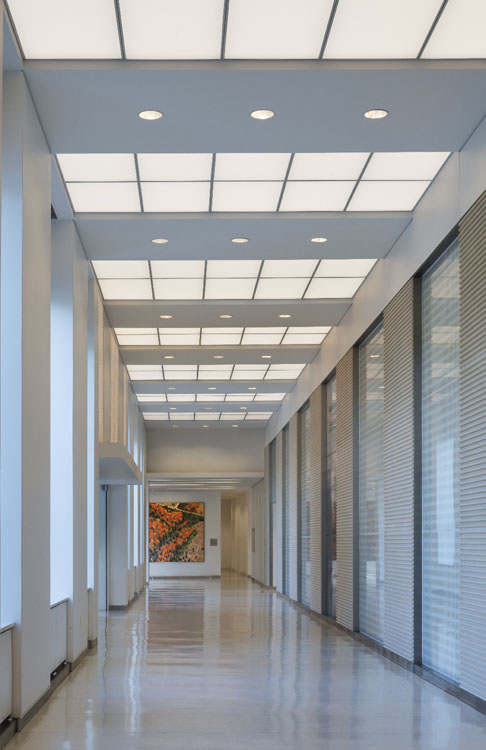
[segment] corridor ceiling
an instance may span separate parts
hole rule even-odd
[[[486,2],[478,0],[111,0],[8,0],[10,20],[24,58],[24,72],[55,162],[59,183],[53,190],[53,206],[59,218],[73,216],[105,301],[105,307],[149,427],[264,426],[316,354],[328,331],[339,323],[368,273],[379,273],[380,263],[410,222],[421,199],[452,153],[460,150],[484,116],[486,96]],[[275,116],[257,120],[251,115],[258,110],[270,110]],[[149,109],[163,115],[149,121],[138,116]],[[363,116],[371,110],[384,110],[387,116],[377,119]]]

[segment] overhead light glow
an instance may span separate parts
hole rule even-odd
[[[172,319],[173,317],[173,315],[169,314],[163,314],[159,316],[162,319]]]
[[[291,318],[291,315],[289,314],[279,314],[279,318],[286,319]]]
[[[258,109],[252,111],[250,115],[253,119],[262,120],[272,119],[275,115],[275,111],[268,109]]]
[[[231,319],[233,316],[230,314],[222,314],[218,316],[220,317],[218,318],[225,319]]]
[[[232,243],[239,244],[243,244],[248,242],[249,240],[248,238],[242,237],[236,237],[231,239]]]
[[[153,244],[165,244],[169,242],[170,241],[166,238],[156,238],[152,239],[152,241]]]
[[[328,238],[324,237],[313,237],[312,239],[311,237],[311,242],[316,243],[324,243],[328,241]]]
[[[139,118],[148,121],[160,120],[163,116],[163,112],[156,110],[143,110],[138,113]]]
[[[374,120],[377,119],[383,119],[387,117],[389,113],[386,109],[381,109],[371,109],[365,112],[364,115],[365,118]]]

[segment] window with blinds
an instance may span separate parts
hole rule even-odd
[[[335,465],[336,443],[336,377],[334,376],[326,385],[326,487],[324,529],[326,543],[324,548],[325,562],[325,579],[326,585],[325,600],[325,611],[328,617],[336,618],[336,587],[337,565],[336,522],[336,469]]]
[[[383,327],[381,324],[361,345],[359,351],[359,615],[360,631],[377,641],[382,642],[384,629],[384,493],[383,458],[384,444],[383,440],[384,418],[384,354]]]
[[[282,534],[282,591],[285,595],[289,596],[289,579],[290,565],[289,542],[289,500],[290,478],[289,474],[290,458],[289,425],[284,427],[282,435]]]
[[[459,678],[459,651],[458,644],[459,610],[459,406],[460,367],[459,246],[456,241],[423,276],[422,285],[422,658],[423,664],[454,681]]]
[[[299,558],[299,600],[308,607],[311,603],[311,569],[310,540],[311,532],[310,523],[311,519],[310,514],[310,410],[308,403],[300,412],[299,468]]]
[[[269,446],[269,495],[270,493],[269,501],[269,574],[269,586],[275,585],[274,576],[275,572],[273,563],[274,545],[275,506],[276,502],[277,487],[276,466],[277,461],[276,448],[276,440],[274,439]]]

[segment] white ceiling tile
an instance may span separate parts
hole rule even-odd
[[[449,0],[442,14],[421,58],[437,58],[442,59],[465,58],[486,58],[486,3],[482,0]]]
[[[145,420],[154,421],[167,421],[168,419],[168,414],[165,412],[147,413],[146,411],[143,415],[143,416]]]
[[[266,420],[270,419],[273,415],[273,412],[248,412],[246,416],[246,419],[251,421],[254,420]]]
[[[340,0],[325,51],[324,58],[351,59],[383,59],[404,58],[415,59],[441,5],[442,0],[407,0],[406,2],[385,0]]]
[[[269,368],[267,364],[237,364],[239,365],[235,365],[235,369],[243,371],[248,370],[254,370],[265,371]]]
[[[171,335],[176,335],[180,334],[184,335],[195,334],[199,335],[201,329],[197,327],[195,328],[183,327],[185,328],[177,328],[159,327],[159,334],[170,336]]]
[[[312,212],[317,211],[321,212],[338,211],[343,210],[354,186],[354,181],[296,181],[287,183],[280,208],[281,212]]]
[[[239,345],[241,337],[241,334],[204,334],[203,332],[201,339],[201,345],[205,346],[234,345]]]
[[[374,182],[370,181],[360,183],[348,207],[347,211],[412,211],[429,185],[429,181],[380,181]]]
[[[302,333],[294,334],[288,333],[282,341],[282,345],[320,345],[324,339],[326,334],[318,334]]]
[[[207,263],[207,278],[257,278],[261,264],[261,260],[209,260]]]
[[[393,153],[382,152],[374,153],[364,173],[362,179],[366,181],[371,180],[432,180],[449,156],[449,152],[397,152]]]
[[[227,370],[215,371],[208,371],[200,369],[198,377],[199,380],[229,380],[231,376],[231,368]]]
[[[121,57],[114,3],[110,0],[46,0],[39,2],[28,0],[9,0],[8,4],[26,59],[116,59]]]
[[[170,412],[169,417],[170,421],[194,421],[194,412]]]
[[[136,364],[132,365],[127,365],[127,369],[130,371],[135,370],[150,372],[155,372],[161,370],[161,365],[154,364],[156,365],[148,364],[150,365],[142,364]]]
[[[128,59],[217,59],[220,55],[224,0],[148,0],[120,0],[120,5],[124,34],[126,54]]]
[[[171,346],[199,346],[199,334],[173,334],[169,335],[160,335],[160,342],[162,346],[170,347]]]
[[[331,330],[331,326],[296,326],[292,326],[288,328],[287,333],[294,334],[301,334],[305,333],[312,334],[327,334]]]
[[[265,371],[257,369],[251,370],[243,370],[235,368],[232,375],[232,380],[247,380],[251,381],[256,380],[263,380],[265,375]]]
[[[279,345],[282,339],[282,334],[278,333],[274,334],[259,334],[245,333],[244,337],[243,335],[242,345]]]
[[[153,370],[149,370],[134,368],[127,367],[131,380],[137,381],[142,380],[163,380],[162,370],[162,366],[156,366]]]
[[[115,279],[150,279],[149,265],[147,261],[95,261],[91,261],[95,272],[98,279],[108,278]],[[141,332],[141,330],[137,331],[135,330],[132,332]],[[126,329],[127,333],[131,329]]]
[[[172,403],[175,402],[183,403],[190,402],[195,402],[195,393],[182,393],[180,394],[168,394],[167,401]]]
[[[229,8],[228,28],[226,42],[226,58],[241,59],[299,59],[318,58],[332,7],[332,0],[231,0]]]
[[[191,261],[158,261],[151,261],[152,275],[154,279],[202,279],[204,276],[204,261],[195,260]]]
[[[256,279],[236,278],[238,279],[210,279],[206,279],[205,294],[204,298],[207,300],[212,299],[228,300],[231,299],[251,299],[255,288]]]
[[[273,327],[245,327],[245,334],[282,334],[286,332],[287,328],[284,326],[277,326]]]
[[[146,279],[101,279],[99,282],[102,293],[105,300],[153,300],[150,281]]]
[[[285,393],[256,393],[254,401],[257,402],[278,402],[283,400],[287,394]]]
[[[290,368],[286,370],[269,370],[265,377],[266,380],[295,380],[300,376],[301,370],[294,368],[292,369]]]
[[[121,334],[117,335],[118,342],[120,346],[158,346],[159,340],[157,335],[127,335]]]
[[[221,394],[214,393],[212,394],[197,394],[197,402],[220,402],[224,401],[225,394],[219,393]]]
[[[211,180],[212,158],[212,153],[200,154],[154,154],[138,154],[140,181],[170,182],[199,181],[207,181]]]
[[[260,278],[274,278],[283,277],[288,278],[305,277],[309,278],[313,273],[319,261],[314,259],[293,259],[289,260],[265,260]]]
[[[167,368],[164,368],[165,380],[195,380],[197,376],[197,371],[194,372],[181,369],[182,370],[175,370],[167,372]]]
[[[168,372],[177,370],[178,371],[197,372],[197,365],[181,365],[173,364],[171,365],[164,365],[164,370]]]
[[[133,181],[137,179],[133,154],[127,153],[123,154],[58,154],[57,157],[65,182],[93,182],[104,181],[108,182],[115,181],[126,182]]]
[[[218,182],[214,184],[213,193],[212,210],[216,212],[272,212],[276,211],[283,182]]]
[[[165,403],[167,400],[166,394],[137,394],[137,398],[138,402],[143,403]]]
[[[173,300],[178,299],[185,300],[202,299],[203,287],[203,279],[174,279],[153,279],[155,299]]]
[[[357,180],[370,153],[360,153],[296,153],[292,165],[289,176],[289,180],[324,180],[328,181],[343,180]]]
[[[195,420],[198,421],[215,421],[219,420],[220,414],[219,412],[208,412],[204,413],[200,412],[199,413],[195,413]]]
[[[367,275],[376,263],[376,259],[325,259],[320,262],[314,277],[362,277]],[[296,330],[293,332],[300,332]]]
[[[125,328],[115,327],[114,330],[117,336],[120,335],[144,335],[157,334],[157,328]]]
[[[73,208],[76,213],[97,213],[104,212],[108,213],[137,212],[141,210],[137,184],[133,182],[88,182],[84,183],[67,183],[67,187]]]
[[[208,212],[209,206],[210,182],[173,182],[169,183],[157,182],[142,182],[141,186],[144,209],[146,213],[160,212],[164,213],[173,212]]]
[[[202,330],[202,334],[243,334],[243,327],[203,327]]]
[[[261,278],[258,283],[257,289],[255,295],[255,299],[301,299],[308,283],[308,278]]]
[[[254,394],[240,393],[228,393],[226,396],[226,402],[250,402],[254,400]]]
[[[305,296],[306,299],[352,298],[364,279],[360,278],[314,278],[311,282]]]
[[[222,412],[220,417],[220,421],[240,421],[245,419],[246,413],[244,412]]]
[[[214,179],[218,181],[283,181],[288,167],[291,153],[217,153]]]

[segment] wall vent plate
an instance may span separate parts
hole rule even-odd
[[[218,540],[215,538],[211,538],[210,541],[210,546],[214,547],[218,546]]]

